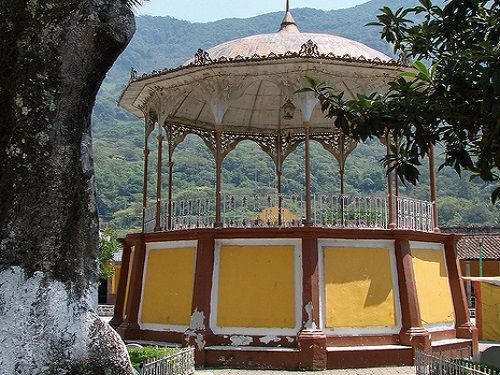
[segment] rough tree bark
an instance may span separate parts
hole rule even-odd
[[[98,220],[95,202],[94,177],[90,128],[91,112],[97,91],[107,71],[130,40],[135,29],[134,16],[124,0],[0,0],[0,349],[0,374],[133,374],[123,343],[112,329],[101,322],[95,312],[98,280]]]

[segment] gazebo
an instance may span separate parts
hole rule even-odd
[[[387,82],[405,69],[404,65],[358,42],[332,35],[301,33],[290,12],[288,5],[278,32],[234,40],[197,53],[182,66],[141,75],[132,69],[130,81],[120,98],[119,105],[145,122],[143,220],[141,233],[126,235],[113,325],[124,339],[153,341],[196,346],[196,365],[249,367],[318,369],[412,363],[415,348],[443,352],[476,351],[477,334],[470,322],[456,257],[456,235],[443,235],[438,230],[433,157],[429,158],[431,202],[427,202],[399,196],[397,181],[392,173],[387,175],[387,197],[352,197],[345,195],[344,174],[346,159],[357,144],[333,125],[333,120],[325,117],[313,94],[296,91],[306,85],[305,76],[312,76],[349,96],[387,89]],[[238,196],[221,192],[222,161],[243,140],[251,140],[275,162],[275,194]],[[199,135],[215,158],[215,195],[175,201],[173,181],[174,151],[189,133]],[[340,183],[338,196],[316,196],[311,193],[310,142],[317,141],[339,164]],[[282,194],[282,169],[284,160],[302,143],[304,147],[305,184],[303,197]],[[156,201],[148,202],[150,147],[156,133]],[[391,137],[380,139],[390,153]],[[162,191],[163,179],[168,179],[168,192]],[[163,164],[168,163],[168,176],[162,176]]]

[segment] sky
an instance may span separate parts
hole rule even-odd
[[[226,18],[247,18],[271,12],[284,11],[285,7],[285,0],[150,0],[144,2],[143,6],[138,8],[136,12],[140,15],[146,14],[157,16],[170,16],[179,19],[195,22],[208,22]],[[369,0],[290,0],[291,9],[307,7],[326,10],[347,8],[367,2]]]

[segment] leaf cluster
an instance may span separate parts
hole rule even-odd
[[[154,346],[147,346],[140,348],[127,348],[130,358],[131,362],[133,366],[136,371],[140,371],[146,361],[158,358],[162,358],[175,353],[180,349],[163,347]]]
[[[422,158],[429,154],[431,145],[442,144],[445,151],[445,159],[440,168],[451,165],[459,175],[462,170],[468,170],[483,181],[496,183],[500,182],[500,43],[499,1],[475,0],[446,0],[443,7],[435,5],[429,0],[420,0],[420,6],[393,11],[387,7],[382,8],[377,21],[370,24],[382,27],[381,36],[394,46],[394,52],[402,56],[402,60],[415,59],[411,69],[389,83],[389,90],[385,93],[359,94],[353,99],[345,99],[343,93],[335,93],[332,88],[308,77],[309,87],[303,89],[313,91],[317,96],[326,115],[335,119],[335,125],[360,142],[374,137],[390,137],[392,141],[391,153],[382,161],[396,170],[401,180],[415,183],[420,175],[416,167]],[[493,203],[500,197],[500,186],[492,194]],[[419,24],[412,21],[418,16],[423,17]]]
[[[113,228],[109,227],[100,232],[99,237],[99,277],[102,279],[106,279],[110,277],[114,274],[114,269],[111,264],[114,255],[118,250],[120,246],[119,244],[117,235]]]

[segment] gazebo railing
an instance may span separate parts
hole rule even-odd
[[[197,228],[208,228],[214,226],[215,214],[215,198],[197,198],[195,199],[185,199],[174,201],[172,203],[172,207],[171,230],[175,230]],[[163,228],[168,228],[168,204],[164,204],[162,215],[162,224]]]
[[[253,194],[249,195],[222,195],[221,200],[221,206],[222,226],[236,228],[289,227],[300,227],[304,225],[305,219],[305,202],[303,197],[299,195],[280,195],[274,194],[264,195]],[[315,227],[335,228],[386,229],[389,223],[387,198],[383,197],[312,194],[312,222]],[[162,230],[176,230],[214,227],[215,217],[215,198],[197,198],[172,201],[170,227],[168,218],[169,214],[168,203],[162,204],[160,226]],[[421,231],[433,231],[434,223],[432,203],[414,199],[397,197],[397,228]],[[156,206],[152,205],[145,210],[145,232],[154,232],[155,226]]]
[[[264,227],[301,227],[305,220],[305,202],[303,197],[299,195],[253,195],[223,195],[221,206],[223,227],[245,228]],[[313,226],[335,228],[387,228],[387,203],[385,198],[371,197],[324,195],[313,195],[312,210]],[[215,200],[207,198],[198,198],[172,201],[171,227],[168,229],[168,204],[162,205],[160,222],[162,230],[174,230],[213,227],[215,214]],[[153,231],[155,226],[155,206],[146,209],[146,232]]]
[[[312,207],[313,211],[312,220],[314,226],[337,228],[374,228],[383,229],[387,228],[387,202],[385,198],[377,197],[346,196],[346,195],[335,196],[327,195],[313,195]]]
[[[152,205],[145,208],[143,213],[144,217],[144,231],[147,232],[152,232],[155,230],[156,222],[156,205]]]
[[[406,229],[420,231],[431,232],[434,230],[435,226],[433,214],[433,204],[430,202],[419,200],[402,197],[397,197],[397,227],[400,229]]]

